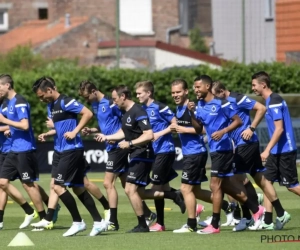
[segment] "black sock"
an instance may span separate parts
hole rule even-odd
[[[48,221],[52,221],[53,219],[53,215],[55,211],[55,209],[48,208],[47,214],[46,215],[44,219]]]
[[[156,221],[159,225],[164,226],[164,209],[165,203],[164,199],[158,199],[154,200],[154,201],[157,214],[157,221]]]
[[[28,202],[23,203],[25,204],[20,205],[21,207],[27,215],[30,215],[34,213],[34,209],[30,206]]]
[[[104,209],[105,210],[111,209],[109,207],[109,204],[107,200],[104,195],[99,199],[99,200],[102,205]]]
[[[89,212],[92,217],[94,221],[99,222],[101,222],[102,218],[97,209],[94,201],[90,194],[85,190],[82,194],[78,195],[79,200],[80,200]]]
[[[257,193],[256,193],[255,189],[252,184],[251,181],[248,181],[244,186],[246,190],[246,192],[248,199],[249,199],[257,206],[259,206]]]
[[[253,214],[254,214],[258,212],[259,210],[259,208],[257,204],[258,204],[256,199],[256,202],[252,200],[251,200],[248,198],[244,204],[242,204],[249,208],[250,210]]]
[[[277,216],[278,217],[282,217],[284,215],[284,211],[285,211],[282,206],[279,199],[278,199],[274,201],[272,202],[271,202],[276,212]]]
[[[196,218],[188,218],[187,221],[187,225],[191,228],[195,230],[197,226],[197,223]]]
[[[248,207],[244,205],[241,205],[242,210],[243,214],[243,218],[247,218],[245,219],[250,220],[252,216]]]
[[[69,211],[73,219],[73,222],[81,222],[82,220],[81,216],[80,216],[76,202],[74,198],[68,190],[67,189],[64,193],[59,196],[59,197]]]
[[[270,224],[272,223],[273,217],[273,213],[271,212],[265,212],[265,215],[264,220],[265,224],[269,225]]]
[[[164,191],[164,198],[174,200],[176,199],[177,195],[175,191]]]
[[[43,201],[46,206],[47,207],[48,207],[49,199],[50,198],[46,199],[47,200]]]
[[[146,201],[142,201],[144,216],[144,217],[148,217],[147,218],[151,216],[152,211],[150,210],[145,202]]]
[[[220,217],[220,213],[213,213],[212,218],[211,225],[216,229],[220,228],[219,227]]]
[[[110,208],[110,222],[115,223],[113,224],[118,224],[117,215],[117,208]]]
[[[45,210],[38,212],[40,220],[44,219],[46,215],[46,214]]]
[[[0,223],[3,222],[4,210],[0,210]]]
[[[139,216],[137,216],[139,226],[141,226],[145,228],[146,226],[147,228],[146,219],[145,221],[145,216],[143,215]]]
[[[239,220],[241,219],[241,210],[238,202],[236,205],[236,207],[233,214],[234,219]]]
[[[226,212],[229,206],[229,202],[225,200],[223,200],[221,206],[222,210]]]

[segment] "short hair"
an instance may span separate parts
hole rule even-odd
[[[148,80],[144,81],[141,81],[136,83],[135,85],[135,89],[142,87],[143,87],[145,91],[147,91],[151,92],[150,98],[151,97],[155,96],[154,95],[154,86],[152,82]]]
[[[54,90],[55,88],[55,83],[54,79],[50,77],[44,77],[46,76],[42,77],[35,81],[35,82],[32,87],[33,92],[35,92],[36,93],[38,89],[42,90],[44,92],[49,88]]]
[[[188,85],[186,81],[184,79],[178,78],[179,79],[175,79],[171,84],[171,86],[180,85],[182,85],[182,87],[185,91],[186,90],[188,89]]]
[[[265,71],[262,71],[258,72],[252,75],[252,80],[254,80],[254,79],[258,81],[259,83],[263,82],[266,83],[267,87],[270,88],[270,86],[271,82],[270,77]]]
[[[112,91],[116,91],[119,97],[120,96],[123,94],[124,94],[127,99],[131,100],[132,96],[132,94],[130,90],[127,86],[123,85],[119,85],[115,87],[115,89],[114,87]]]
[[[223,90],[226,90],[226,88],[224,84],[222,82],[218,81],[214,81],[212,84],[212,88],[214,89],[216,93],[220,93],[222,89]]]
[[[98,90],[98,89],[95,84],[88,80],[86,80],[82,81],[79,85],[79,91],[82,93],[87,92],[89,95],[92,91],[93,90]]]
[[[212,84],[213,82],[211,77],[207,75],[199,75],[201,76],[197,76],[194,80],[194,82],[199,81],[201,81],[209,85],[210,86],[209,89],[210,91],[212,88]]]
[[[12,75],[6,74],[1,74],[0,77],[0,83],[3,85],[7,83],[10,84],[10,88],[13,89],[14,89],[14,82],[11,76]]]

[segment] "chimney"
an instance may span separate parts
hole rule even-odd
[[[67,13],[65,15],[65,28],[69,28],[71,26],[70,15],[71,14]]]

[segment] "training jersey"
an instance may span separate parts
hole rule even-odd
[[[70,140],[65,139],[64,134],[67,132],[71,132],[77,127],[78,123],[77,117],[79,113],[80,113],[84,106],[80,103],[74,99],[63,95],[60,95],[57,100],[52,103],[49,103],[47,107],[48,109],[48,113],[53,121],[56,132],[56,138],[54,141],[54,147],[56,151],[61,152],[78,149],[82,149],[83,145],[81,137],[78,132],[74,139]]]
[[[120,109],[114,104],[112,100],[105,96],[99,101],[95,102],[92,103],[92,108],[93,112],[97,119],[98,123],[101,133],[105,135],[109,135],[114,134],[121,129],[122,125],[121,119],[122,117],[122,113]],[[107,152],[108,152],[118,147],[118,142],[114,143],[115,144],[110,144],[106,142],[106,148]]]
[[[138,104],[134,104],[122,117],[122,129],[124,133],[125,137],[125,141],[131,141],[140,137],[143,133],[143,131],[152,130],[146,111]],[[130,160],[153,161],[153,149],[150,141],[144,145],[134,146],[129,149],[130,156]]]
[[[159,132],[167,128],[168,128],[171,123],[171,121],[174,117],[174,113],[170,110],[168,106],[162,103],[155,101],[153,101],[149,106],[145,105],[143,105],[143,107],[146,111],[148,115],[151,126],[154,133]],[[152,143],[153,149],[155,154],[164,153],[168,153],[175,152],[175,150],[174,141],[172,136],[171,133],[169,133],[162,136]]]
[[[0,132],[0,149],[1,153],[6,154],[10,151],[11,147],[11,143],[12,143],[11,137],[6,137],[4,134],[4,132]],[[0,108],[0,114],[2,114],[6,119],[7,117],[7,100],[4,100],[1,105]],[[6,124],[0,123],[0,126],[7,126]]]
[[[235,105],[226,100],[218,98],[214,98],[214,99],[207,103],[202,100],[199,101],[196,111],[196,118],[204,125],[208,139],[209,148],[211,153],[216,152],[232,151],[232,144],[230,136],[228,133],[225,133],[222,138],[218,141],[212,140],[211,135],[215,132],[221,130],[227,127],[230,123],[233,116],[237,114],[237,111]]]
[[[36,149],[36,144],[32,127],[30,116],[30,105],[23,96],[17,94],[10,100],[8,100],[7,109],[7,119],[12,121],[19,122],[24,119],[27,119],[29,124],[29,130],[23,130],[10,126],[11,138],[12,143],[11,146],[11,151],[16,153],[20,152],[24,152],[31,151]]]
[[[273,121],[282,120],[283,124],[283,128],[284,130],[280,137],[279,141],[275,145],[271,150],[271,154],[278,154],[290,152],[297,150],[295,138],[291,119],[288,107],[284,99],[280,95],[276,93],[272,93],[266,101],[267,113],[266,111],[265,118],[267,123],[270,139],[275,131],[275,125]]]
[[[258,142],[258,138],[256,133],[255,131],[250,139],[251,140],[244,140],[241,135],[244,130],[248,129],[251,125],[250,111],[252,110],[256,103],[256,101],[242,94],[234,92],[230,92],[230,94],[228,98],[227,99],[229,102],[237,107],[237,115],[240,117],[243,122],[243,124],[239,127],[230,133],[231,136],[234,142],[235,146],[236,147],[240,145],[251,143]]]
[[[207,151],[203,140],[203,136],[196,134],[183,133],[179,133],[178,135],[181,142],[182,148],[182,154],[185,155],[192,155],[201,153]],[[192,123],[190,111],[188,109],[186,105],[182,105],[184,106],[177,106],[176,109],[176,116],[177,124],[184,127],[193,128]]]

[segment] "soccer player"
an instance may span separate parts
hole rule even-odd
[[[82,131],[84,135],[86,135],[100,132],[105,135],[115,134],[121,127],[122,125],[121,119],[123,114],[122,113],[118,106],[113,103],[112,99],[104,95],[95,85],[95,84],[89,81],[82,81],[79,88],[79,93],[87,102],[91,103],[94,114],[96,116],[99,128],[91,128],[85,127]],[[107,192],[108,200],[109,200],[110,214],[108,230],[111,231],[116,231],[119,229],[119,225],[117,217],[118,193],[115,187],[115,181],[118,176],[124,189],[128,168],[128,150],[119,148],[117,141],[113,143],[106,143],[106,149],[108,153],[108,158],[106,166],[106,171],[104,179],[104,186]],[[151,212],[143,200],[143,208],[147,225],[151,224],[154,219],[155,221],[156,215]]]
[[[148,199],[163,198],[172,199],[184,212],[185,206],[180,194],[173,191],[169,191],[161,192],[153,190],[145,190],[145,186],[149,185],[150,179],[149,175],[154,158],[151,142],[153,139],[153,133],[146,111],[140,106],[134,103],[131,99],[131,92],[125,85],[120,85],[115,88],[112,93],[112,99],[125,113],[122,118],[122,127],[118,132],[112,135],[108,135],[98,134],[97,139],[99,141],[118,141],[125,139],[119,143],[119,147],[123,149],[129,149],[130,155],[130,160],[128,173],[126,181],[125,191],[137,216],[138,221],[138,225],[128,232],[134,233],[139,232],[149,232],[149,228],[146,223],[144,214],[143,212],[142,199]]]
[[[204,127],[207,134],[212,164],[211,169],[211,177],[210,186],[212,191],[213,207],[213,215],[211,224],[202,230],[196,232],[200,234],[211,234],[220,232],[219,224],[220,218],[220,212],[223,192],[229,194],[246,205],[253,212],[253,218],[255,222],[254,227],[257,229],[260,225],[264,210],[263,207],[258,205],[257,201],[252,201],[246,196],[246,192],[243,185],[231,178],[233,175],[233,148],[231,139],[229,133],[242,125],[242,121],[236,113],[236,109],[233,104],[224,99],[218,99],[211,93],[212,81],[210,77],[206,75],[198,76],[194,81],[194,88],[200,99],[201,99],[195,114],[191,111],[192,123],[198,133],[202,133],[203,127]],[[195,110],[195,106],[190,103],[188,108],[192,111]]]
[[[290,216],[283,208],[278,198],[275,190],[271,183],[265,179],[263,173],[265,170],[260,156],[259,141],[255,131],[258,125],[266,113],[266,107],[245,95],[230,91],[226,89],[225,85],[218,81],[213,83],[212,92],[214,95],[220,98],[226,98],[230,103],[234,103],[237,108],[237,113],[243,122],[243,125],[239,127],[230,134],[234,142],[235,148],[234,156],[235,172],[237,179],[242,182],[246,190],[247,195],[249,199],[259,199],[251,182],[247,177],[246,173],[249,173],[255,181],[258,186],[260,187],[274,207],[278,218],[285,216],[290,218]],[[237,231],[245,230],[251,223],[252,219],[249,209],[245,205],[241,205],[243,213],[243,220],[232,230]],[[274,225],[272,221],[272,215],[270,218],[268,212],[264,218],[264,223],[261,224],[259,228],[261,229],[274,230]],[[256,111],[253,121],[251,121],[250,114],[250,110]],[[281,224],[278,229],[282,228]]]
[[[188,93],[188,85],[186,81],[182,79],[177,79],[172,82],[172,96],[177,106],[176,114],[177,124],[171,124],[170,128],[173,133],[178,133],[182,145],[183,159],[183,168],[181,180],[181,189],[187,209],[188,216],[187,223],[179,229],[172,231],[175,233],[185,233],[196,232],[197,228],[197,223],[196,216],[203,210],[203,206],[198,205],[195,212],[196,202],[196,198],[207,202],[211,203],[211,191],[201,189],[201,182],[207,181],[205,166],[206,164],[208,154],[202,136],[198,135],[192,126],[191,115],[187,107],[189,102]],[[232,206],[226,200],[222,204],[222,208],[228,216],[232,215]]]
[[[11,76],[6,74],[0,75],[0,96],[7,99],[7,119],[0,113],[0,122],[9,126],[11,137],[11,147],[1,167],[0,178],[0,188],[3,190],[23,208],[26,213],[24,223],[21,224],[20,228],[23,228],[29,225],[31,221],[39,216],[43,218],[45,214],[43,203],[39,188],[34,182],[39,176],[37,161],[35,153],[36,147],[30,119],[30,107],[25,98],[15,92],[14,87],[14,82]],[[18,175],[26,192],[27,192],[38,212],[38,214],[30,207],[21,194],[9,181],[13,179]]]
[[[154,138],[152,142],[152,146],[154,150],[155,158],[152,168],[152,174],[151,181],[153,190],[162,191],[176,190],[170,187],[169,182],[178,176],[177,172],[173,168],[173,164],[175,160],[175,148],[169,125],[177,122],[172,111],[164,104],[154,100],[154,87],[152,81],[142,81],[135,84],[135,88],[137,97],[142,104],[148,115],[151,126],[154,134]],[[165,203],[163,198],[154,200],[157,213],[157,223],[150,227],[150,231],[165,231],[164,216],[164,207]]]
[[[93,218],[94,224],[89,236],[94,236],[102,232],[107,230],[107,223],[101,217],[96,207],[93,199],[84,187],[84,171],[85,161],[83,144],[79,133],[92,117],[92,113],[84,106],[76,100],[60,94],[56,89],[52,78],[42,77],[35,82],[33,86],[33,90],[41,101],[48,102],[48,107],[51,118],[54,123],[55,130],[58,138],[55,141],[57,154],[53,164],[52,175],[54,175],[54,190],[69,211],[73,219],[73,223],[71,227],[63,236],[72,236],[86,229],[86,225],[79,213],[75,199],[65,187],[72,187],[73,191],[89,212]],[[47,227],[51,222],[52,216],[48,210],[49,214],[41,222],[43,227]],[[80,121],[77,121],[78,114],[82,115]]]
[[[292,123],[287,105],[284,99],[279,94],[272,92],[270,76],[266,72],[262,71],[252,75],[252,89],[255,94],[262,97],[266,102],[267,111],[265,115],[270,138],[269,143],[261,154],[262,161],[265,162],[266,171],[264,172],[264,176],[272,185],[276,180],[282,183],[290,191],[300,196],[300,186],[298,181],[297,166],[296,168],[297,150],[296,143]],[[272,217],[273,205],[276,210],[278,217],[278,213],[274,203],[270,203],[269,196],[267,200],[265,194],[264,203],[266,210],[265,216],[268,221],[265,220],[265,224],[272,225]],[[284,216],[276,218],[276,228],[281,229],[292,217],[286,212],[284,212]]]

